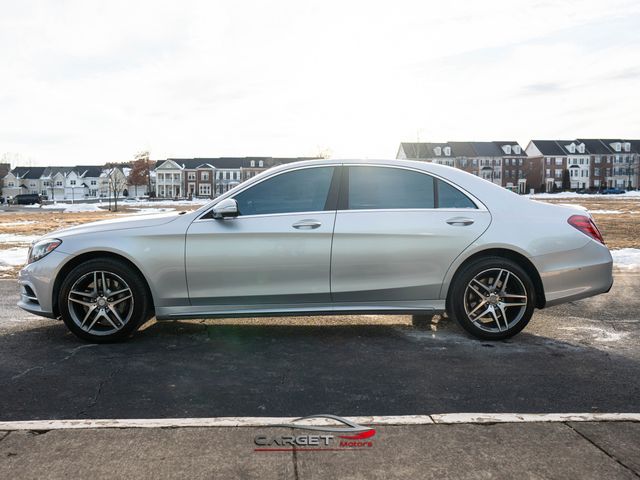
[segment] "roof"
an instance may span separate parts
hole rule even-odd
[[[47,167],[15,167],[11,172],[14,176],[22,178],[31,179],[39,179]]]
[[[258,168],[259,161],[263,161],[263,168],[299,161],[311,160],[318,157],[219,157],[215,158],[168,158],[165,160],[156,160],[155,169],[168,160],[172,161],[186,169],[208,168],[227,169],[250,168]],[[255,165],[250,165],[253,160]]]
[[[531,140],[531,143],[533,143],[541,153],[544,156],[552,156],[556,155],[559,156],[563,156],[568,155],[564,149],[557,141],[553,140]]]
[[[44,177],[52,177],[60,173],[63,175],[67,175],[66,174],[74,169],[74,167],[46,167],[43,172],[42,175]]]
[[[72,168],[79,176],[84,177],[99,177],[104,167],[95,165],[80,165]]]
[[[492,157],[515,156],[527,156],[526,152],[520,146],[517,141],[503,141],[463,142],[452,141],[443,143],[421,142],[402,142],[401,146],[407,158],[413,158],[415,159],[441,157],[445,158],[450,157]],[[513,153],[507,154],[500,148],[504,145],[519,146],[521,150],[520,154]],[[445,155],[443,150],[437,156],[434,149],[438,147],[442,148],[451,147],[451,155]]]
[[[586,150],[589,154],[597,154],[595,155],[609,154],[613,153],[612,149],[610,148],[608,144],[604,143],[601,139],[577,139],[577,141],[585,144]]]

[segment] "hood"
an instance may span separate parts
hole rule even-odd
[[[89,234],[114,231],[128,229],[150,227],[166,224],[173,221],[178,218],[179,213],[175,212],[150,215],[128,217],[97,221],[55,231],[42,237],[58,238],[62,239],[67,237],[84,234]]]

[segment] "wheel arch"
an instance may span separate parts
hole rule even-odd
[[[520,253],[506,248],[491,248],[476,252],[464,260],[457,268],[447,288],[446,303],[447,310],[449,310],[449,302],[452,289],[459,275],[468,264],[481,258],[488,257],[502,257],[513,261],[523,268],[530,277],[534,285],[536,297],[536,308],[544,308],[546,302],[543,284],[539,273],[536,267],[527,257]]]
[[[109,251],[101,251],[95,251],[85,252],[74,257],[67,261],[57,273],[52,291],[52,303],[53,313],[56,318],[60,317],[60,312],[58,302],[58,293],[64,279],[75,267],[89,260],[100,259],[106,258],[120,261],[133,269],[140,277],[144,282],[147,291],[151,310],[153,311],[155,306],[153,295],[148,282],[145,276],[137,265],[125,256]]]

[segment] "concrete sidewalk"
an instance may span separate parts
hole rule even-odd
[[[151,428],[95,429],[0,432],[0,478],[93,478],[292,478],[370,479],[375,478],[525,478],[636,479],[640,477],[640,422],[576,422],[378,426],[372,447],[342,451],[311,451],[255,452],[254,436],[260,435],[292,434],[290,429],[267,427]]]

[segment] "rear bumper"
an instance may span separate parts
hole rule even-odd
[[[545,294],[545,307],[556,305],[589,297],[608,292],[613,284],[612,268],[613,264],[612,258],[608,248],[595,241],[590,241],[582,248],[536,257],[531,259],[540,274]]]

